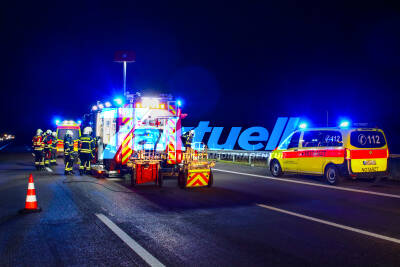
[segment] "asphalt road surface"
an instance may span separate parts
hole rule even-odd
[[[305,177],[285,177],[281,179],[271,179],[264,169],[222,164],[217,165],[214,171],[214,187],[185,190],[178,189],[176,180],[166,180],[163,189],[150,184],[132,188],[126,185],[124,180],[98,179],[87,176],[64,176],[62,159],[57,160],[59,165],[50,171],[40,172],[34,170],[32,156],[27,147],[10,144],[0,151],[0,266],[218,266],[400,266],[400,184],[385,182],[377,184],[368,181],[346,182],[336,188],[327,186],[317,178]],[[24,207],[29,173],[33,174],[38,202],[43,211],[40,213],[21,215],[17,211]]]

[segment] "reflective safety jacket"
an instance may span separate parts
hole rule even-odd
[[[43,150],[45,145],[44,146],[43,137],[40,135],[36,135],[35,137],[34,135],[32,142],[33,140],[33,146],[34,150]]]
[[[94,138],[89,135],[85,135],[81,136],[78,142],[78,149],[79,153],[92,153],[94,152],[96,143]]]
[[[72,138],[70,137],[65,137],[64,140],[64,154],[67,155],[71,152],[72,153],[74,149],[74,142]]]
[[[52,142],[53,140],[51,135],[45,135],[43,139],[44,144],[44,148],[46,149],[50,149],[52,145]]]
[[[191,132],[186,132],[186,133],[182,135],[182,140],[183,144],[187,147],[190,147],[192,143],[193,139],[193,135],[191,134],[189,133]]]
[[[56,137],[52,136],[50,136],[51,141],[50,148],[53,149],[57,149],[57,147],[58,141]]]

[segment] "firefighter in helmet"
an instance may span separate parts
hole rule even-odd
[[[44,163],[45,167],[49,167],[50,165],[51,154],[52,138],[52,132],[51,130],[47,130],[44,136],[44,140],[43,138],[44,144]]]
[[[74,153],[74,142],[73,137],[72,139],[73,134],[71,130],[67,130],[64,139],[64,155],[65,171],[65,175],[73,175],[73,170],[74,156],[73,151]]]
[[[90,174],[91,166],[91,161],[93,158],[94,152],[96,147],[96,143],[95,139],[91,136],[92,132],[92,128],[90,127],[85,127],[83,133],[78,142],[78,149],[80,161],[79,171],[81,175],[86,174]]]
[[[56,159],[57,147],[58,143],[57,136],[57,132],[53,131],[52,134],[52,138],[51,151],[51,155],[50,164],[53,165],[57,165]]]
[[[36,134],[33,138],[32,143],[33,141],[33,148],[35,156],[35,168],[39,170],[44,168],[44,156],[43,152],[44,148],[44,144],[42,135],[43,131],[41,129],[37,129]]]
[[[192,142],[193,142],[194,134],[194,130],[191,130],[187,132],[182,135],[182,141],[184,145],[185,148],[191,148]]]

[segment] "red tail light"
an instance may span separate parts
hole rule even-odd
[[[119,164],[121,161],[121,153],[117,153],[116,160]]]

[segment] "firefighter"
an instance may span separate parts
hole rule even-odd
[[[51,157],[50,164],[53,165],[57,165],[56,158],[58,141],[57,138],[57,134],[54,130],[52,133],[52,138],[51,153]]]
[[[79,171],[80,175],[86,174],[90,174],[91,166],[91,161],[93,158],[96,146],[96,141],[91,135],[92,131],[92,127],[85,127],[83,133],[78,142],[78,149],[80,161]]]
[[[72,132],[71,130],[67,130],[67,131],[64,138],[64,155],[65,171],[65,175],[73,175],[73,170],[74,156],[73,151],[74,153],[74,141],[72,138],[73,133]]]
[[[194,130],[192,130],[187,132],[182,135],[182,140],[185,148],[191,148],[192,142],[193,142],[194,134]]]
[[[33,146],[35,157],[35,166],[37,170],[40,170],[44,168],[44,159],[43,154],[44,144],[42,135],[43,131],[41,129],[37,129],[36,134],[33,138]]]
[[[51,130],[47,130],[44,136],[44,140],[43,138],[44,144],[44,165],[45,167],[49,167],[50,165],[51,154],[52,138],[52,132]]]

